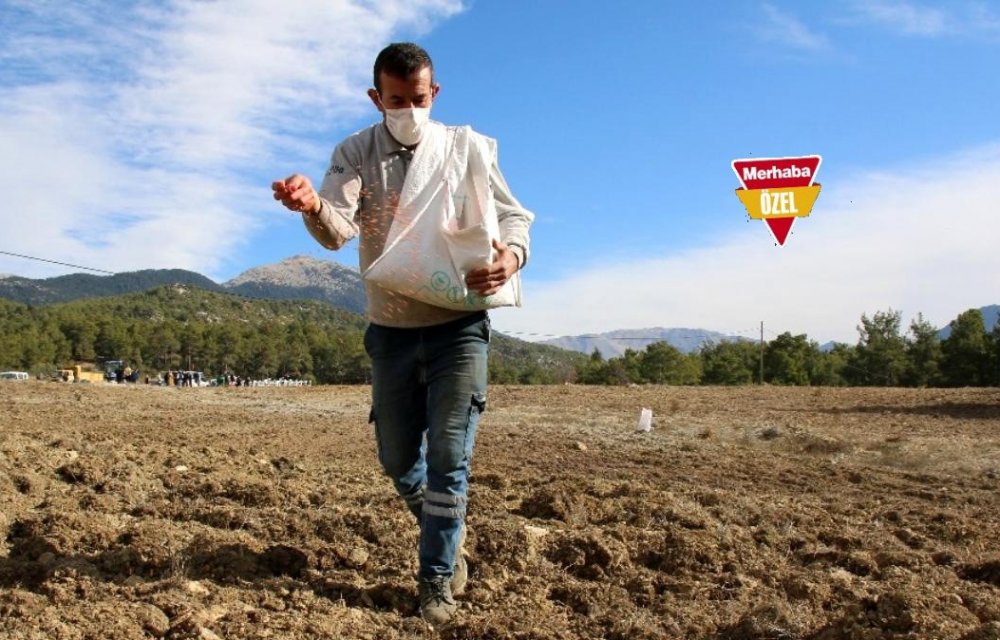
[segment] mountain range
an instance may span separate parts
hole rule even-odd
[[[280,300],[305,299],[319,300],[356,313],[364,314],[366,297],[360,273],[355,269],[332,262],[301,255],[289,258],[275,264],[255,267],[220,285],[228,292],[249,297]]]
[[[352,312],[363,314],[365,305],[364,287],[358,271],[335,262],[298,254],[274,264],[254,267],[223,283],[218,283],[198,273],[179,269],[135,271],[105,276],[73,274],[44,279],[32,279],[15,276],[0,276],[0,297],[32,306],[44,306],[84,299],[136,293],[168,285],[185,285],[217,293],[230,293],[252,298],[271,300],[318,300]],[[629,348],[640,351],[653,342],[666,341],[684,352],[696,351],[701,345],[711,341],[743,339],[711,331],[681,328],[655,329],[620,330],[594,336],[569,336],[546,341],[540,344],[590,355],[596,347],[606,358],[619,356]]]
[[[686,328],[669,328],[656,327],[643,329],[617,330],[594,335],[566,336],[544,341],[541,343],[589,354],[596,350],[606,359],[621,356],[626,350],[641,351],[651,344],[664,341],[685,353],[696,352],[702,345],[713,342],[747,340],[747,337],[731,336],[709,330]]]
[[[103,276],[87,274],[73,274],[43,279],[32,279],[15,276],[0,276],[0,298],[33,306],[42,306],[90,298],[112,296],[139,292],[166,285],[186,285],[217,293],[230,293],[252,298],[280,300],[306,299],[326,302],[336,307],[364,314],[365,295],[361,277],[357,270],[332,262],[301,255],[288,258],[278,263],[253,268],[226,282],[220,284],[198,273],[179,269],[146,270]]]
[[[663,341],[685,353],[691,353],[697,351],[705,344],[727,341],[755,341],[745,336],[735,336],[702,329],[653,327],[644,329],[624,329],[591,335],[565,336],[543,341],[541,343],[591,355],[596,349],[606,359],[621,356],[628,349],[641,351],[651,344]],[[980,308],[986,331],[991,331],[1000,320],[1000,305],[989,305]],[[950,323],[937,332],[939,340],[945,340],[951,333]],[[837,343],[832,341],[820,345],[820,350],[826,352],[832,350]]]
[[[217,293],[229,293],[251,298],[270,300],[316,300],[356,313],[365,314],[365,295],[361,275],[357,270],[332,261],[297,255],[273,264],[251,268],[232,279],[220,284],[198,273],[179,269],[147,270],[103,276],[78,273],[43,279],[35,279],[0,274],[0,298],[33,306],[42,306],[84,299],[135,293],[167,285],[186,285]],[[586,354],[598,350],[605,359],[620,356],[628,349],[640,351],[650,344],[663,340],[686,354],[697,350],[709,342],[747,340],[745,336],[733,336],[703,329],[654,327],[643,329],[621,329],[593,335],[566,336],[545,341],[541,344]],[[1000,320],[1000,304],[981,307],[987,332]],[[941,327],[938,335],[942,340],[950,334],[950,326]],[[822,348],[829,349],[834,343],[826,343]]]

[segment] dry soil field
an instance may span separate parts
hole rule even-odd
[[[606,639],[696,638],[739,639],[1000,638],[1000,391],[737,388],[492,387],[479,438],[470,505],[470,590],[461,601],[462,619],[451,627],[429,630],[415,614],[416,528],[377,467],[365,388],[189,389],[68,385],[32,382],[0,384],[0,632],[4,638],[361,638]],[[641,406],[654,410],[654,430],[641,435],[634,431]]]

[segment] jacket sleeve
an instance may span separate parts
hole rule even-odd
[[[524,267],[527,263],[530,251],[530,243],[529,228],[534,219],[534,214],[522,206],[512,193],[498,166],[495,141],[491,140],[492,160],[490,168],[490,185],[496,206],[501,238],[503,242],[509,246],[518,258],[520,268]]]
[[[303,214],[303,221],[308,231],[320,244],[328,249],[337,250],[357,235],[359,231],[360,213],[359,200],[362,186],[359,158],[354,158],[345,144],[341,143],[333,152],[330,165],[325,175],[319,191],[320,201],[320,211],[315,214]]]

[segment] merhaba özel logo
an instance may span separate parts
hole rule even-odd
[[[764,220],[778,245],[784,246],[796,218],[809,216],[822,186],[814,182],[821,162],[819,155],[797,157],[736,159],[732,163],[732,167],[743,187],[736,189],[736,194],[744,205],[751,219]]]

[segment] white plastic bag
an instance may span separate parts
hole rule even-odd
[[[652,427],[652,410],[647,408],[642,408],[641,411],[636,431],[641,432],[649,432]]]
[[[520,277],[517,272],[496,294],[484,297],[466,287],[464,278],[471,270],[490,265],[496,257],[491,240],[500,238],[496,208],[489,185],[489,174],[496,148],[484,137],[473,134],[469,127],[446,127],[437,123],[430,123],[409,167],[396,214],[382,253],[363,274],[364,279],[392,291],[444,308],[469,311],[521,304]],[[456,198],[462,206],[461,210],[456,209]]]

